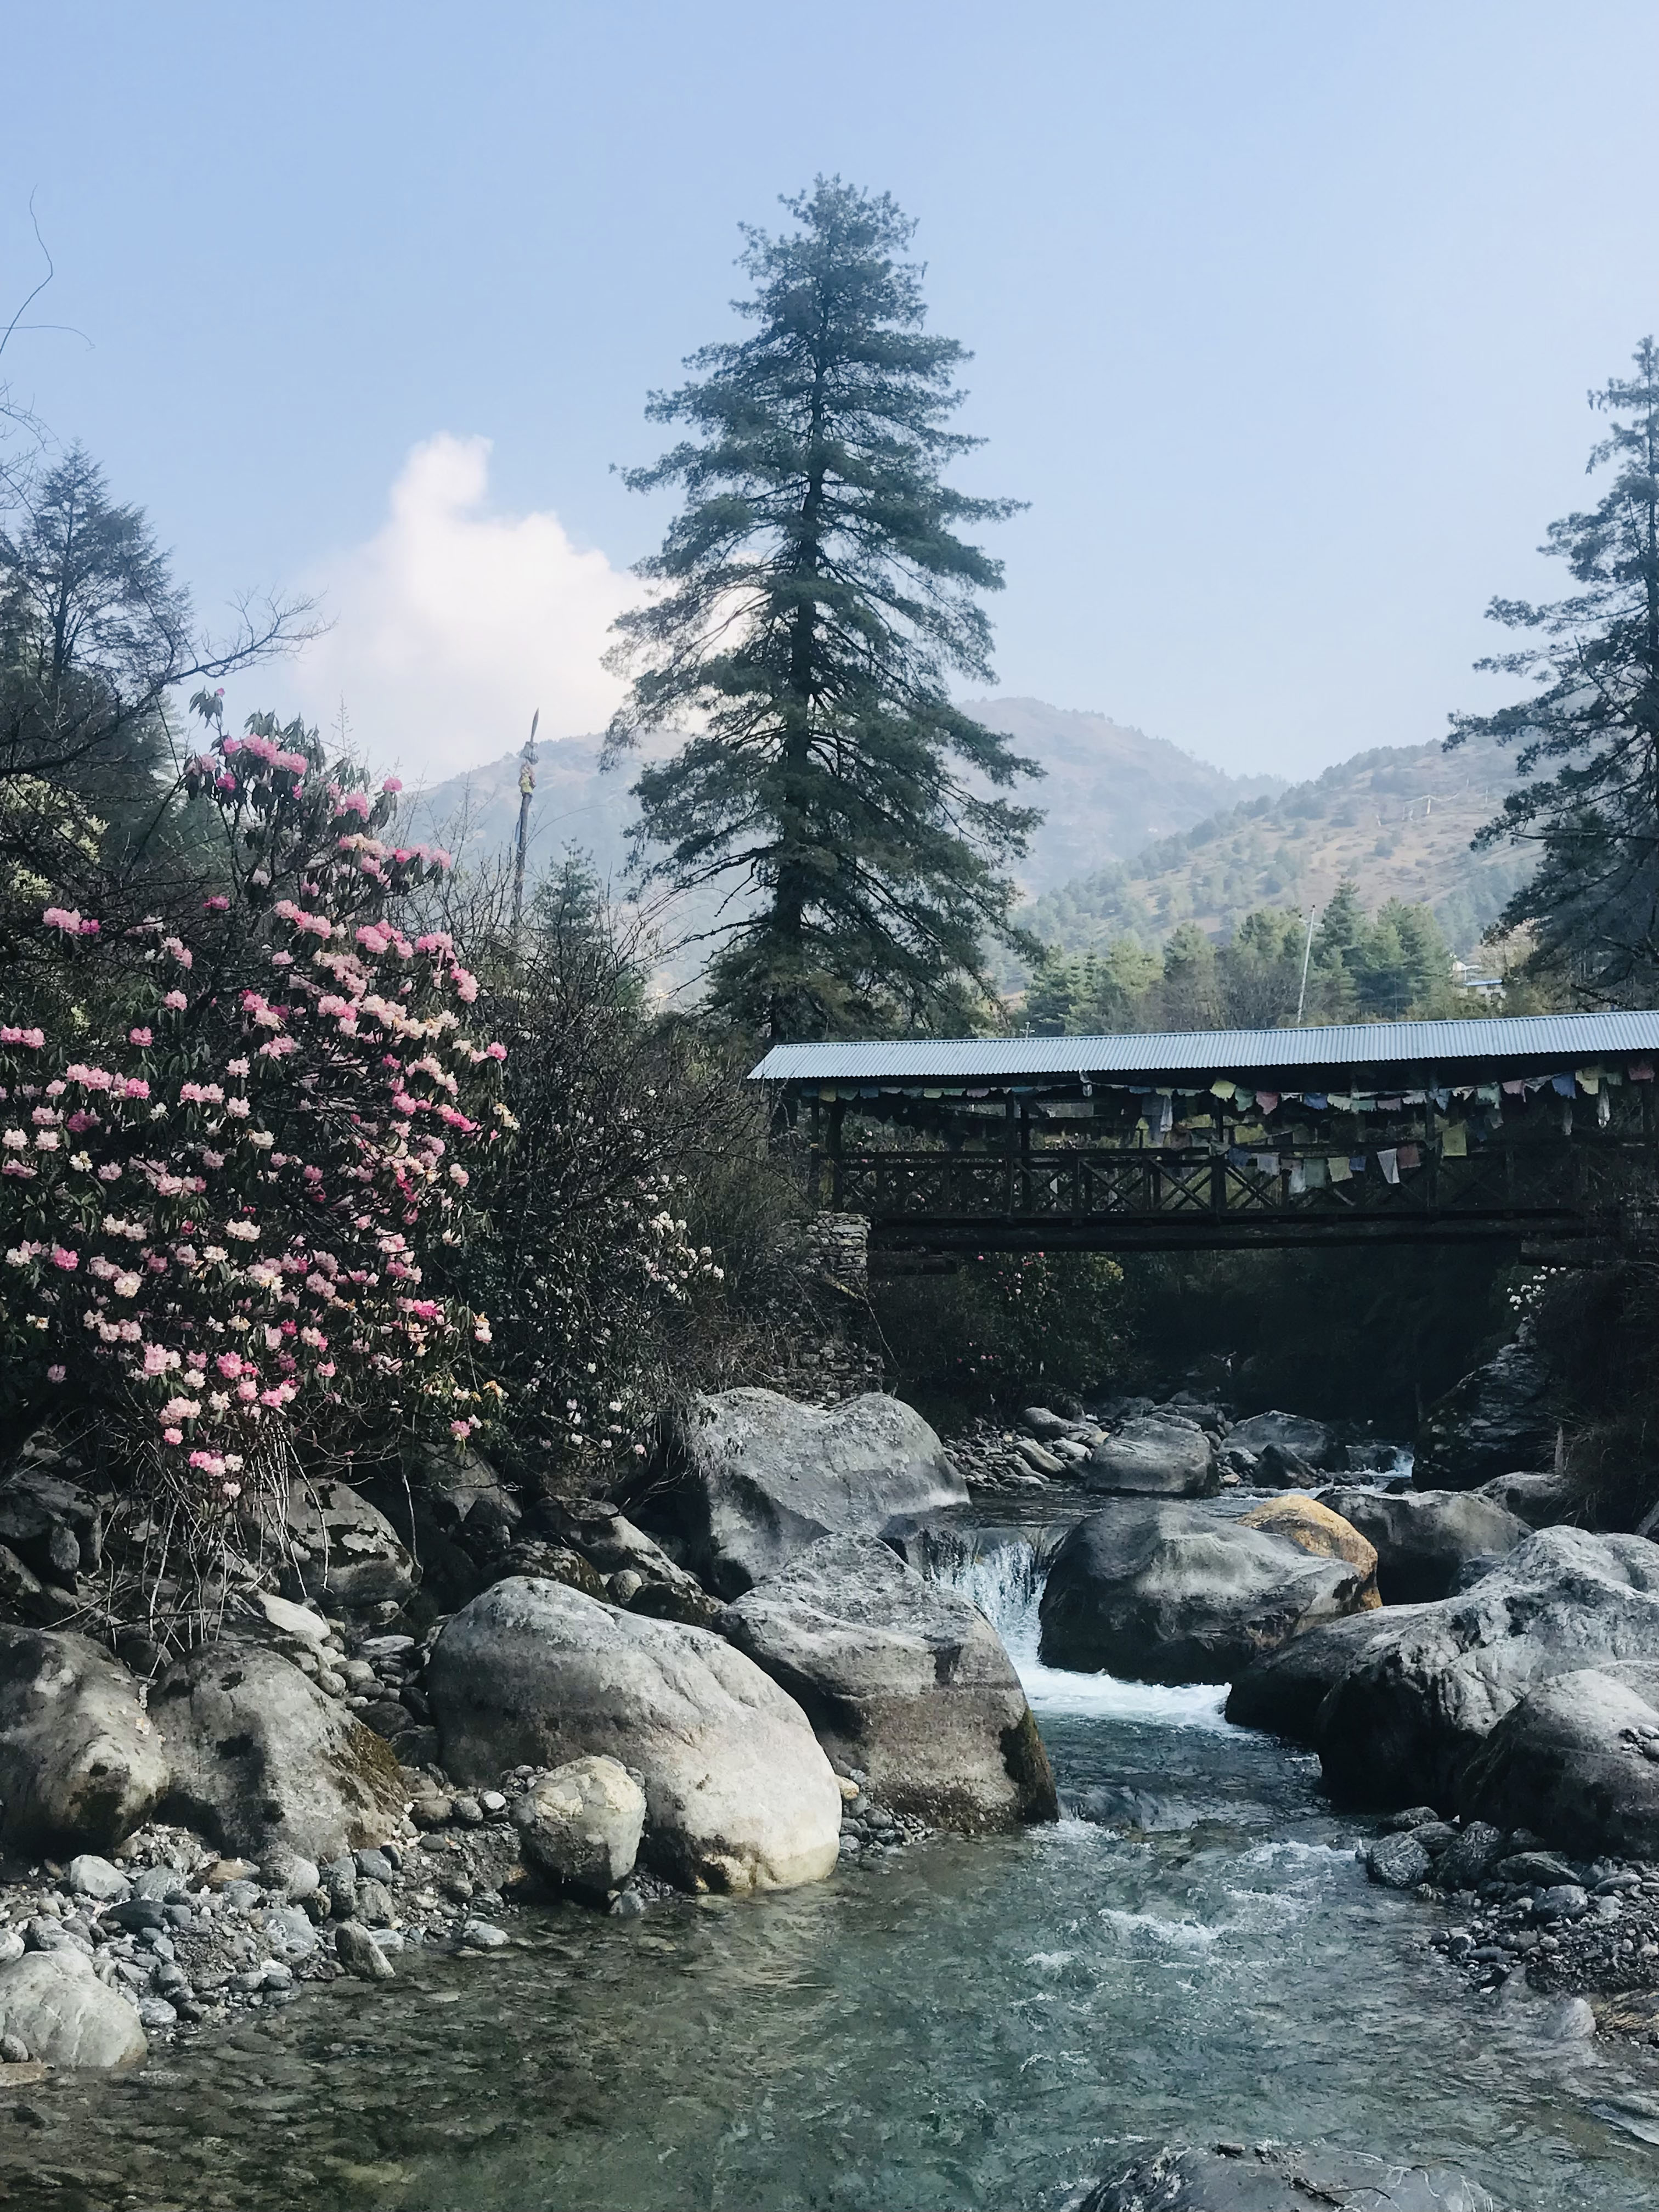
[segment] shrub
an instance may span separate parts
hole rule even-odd
[[[478,988],[442,932],[406,936],[395,918],[409,896],[444,872],[447,854],[385,842],[397,784],[372,795],[350,769],[330,774],[312,733],[259,720],[190,762],[185,785],[218,833],[224,881],[185,928],[156,921],[106,934],[95,917],[47,908],[71,1015],[54,1031],[14,1023],[0,1028],[0,1243],[5,1247],[0,1345],[7,1401],[27,1418],[56,1403],[94,1415],[118,1469],[154,1490],[185,1552],[212,1542],[257,1488],[283,1485],[300,1453],[327,1453],[379,1421],[436,1423],[465,1438],[488,1411],[469,1374],[469,1354],[490,1336],[486,1317],[429,1292],[422,1279],[433,1250],[459,1246],[471,1227],[471,1178],[511,1122],[495,1095],[504,1047],[473,1041],[467,1012]]]

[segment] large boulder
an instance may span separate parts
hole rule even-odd
[[[106,1851],[149,1816],[167,1784],[167,1765],[160,1738],[143,1707],[138,1684],[109,1654],[79,1635],[41,1630],[0,1628],[0,1834],[10,1849]]]
[[[1501,1504],[1477,1494],[1461,1491],[1385,1492],[1362,1487],[1334,1486],[1321,1492],[1318,1502],[1348,1522],[1376,1547],[1378,1587],[1384,1605],[1415,1603],[1455,1595],[1466,1568],[1506,1556],[1532,1533],[1527,1523]]]
[[[151,1712],[172,1769],[164,1812],[207,1834],[221,1850],[258,1860],[281,1844],[313,1863],[326,1863],[346,1850],[377,1846],[394,1830],[407,1802],[395,1757],[386,1743],[279,1654],[262,1646],[221,1644],[198,1650],[167,1671],[151,1694]]]
[[[1341,1466],[1343,1462],[1332,1431],[1327,1425],[1312,1418],[1274,1410],[1251,1416],[1226,1431],[1225,1443],[1258,1455],[1269,1446],[1276,1447],[1310,1467],[1328,1469]]]
[[[1180,1498],[1212,1495],[1219,1487],[1219,1471],[1211,1438],[1195,1422],[1182,1415],[1162,1411],[1131,1416],[1093,1449],[1079,1472],[1085,1488],[1096,1492]]]
[[[1287,1540],[1171,1501],[1125,1503],[1090,1515],[1072,1529],[1054,1559],[1041,1603],[1041,1655],[1048,1665],[1167,1683],[1228,1681],[1253,1661],[1314,1624],[1353,1612],[1361,1603],[1366,1577],[1345,1559],[1314,1558]]]
[[[1465,1595],[1370,1615],[1365,1631],[1349,1624],[1310,1632],[1296,1682],[1277,1681],[1285,1662],[1268,1661],[1238,1684],[1229,1709],[1237,1717],[1302,1736],[1318,1749],[1332,1792],[1346,1802],[1388,1808],[1429,1802],[1444,1811],[1457,1806],[1464,1767],[1512,1707],[1553,1677],[1592,1668],[1644,1686],[1659,1661],[1659,1548],[1644,1540],[1557,1527],[1531,1534]]]
[[[1538,1686],[1510,1709],[1470,1759],[1461,1779],[1460,1801],[1466,1814],[1503,1828],[1527,1827],[1555,1848],[1577,1857],[1593,1858],[1604,1853],[1649,1860],[1659,1851],[1659,1668],[1639,1688],[1594,1668],[1558,1675]]]
[[[34,2061],[63,2068],[110,2068],[136,2062],[147,2056],[148,2045],[137,2011],[124,1995],[100,1980],[85,1953],[68,1945],[62,1948],[29,1953],[0,1966],[0,2036],[18,2039]]]
[[[1311,1556],[1340,1559],[1353,1567],[1363,1577],[1358,1609],[1374,1608],[1382,1602],[1377,1586],[1377,1553],[1372,1542],[1352,1522],[1328,1504],[1303,1494],[1294,1493],[1259,1504],[1240,1516],[1239,1524],[1285,1538]]]
[[[1392,1638],[1404,1613],[1400,1610],[1365,1609],[1343,1619],[1318,1625],[1254,1661],[1232,1683],[1225,1710],[1228,1720],[1310,1744],[1316,1740],[1320,1710],[1334,1688],[1375,1644]]]
[[[1504,1508],[1534,1529],[1577,1518],[1586,1504],[1579,1481],[1567,1471],[1553,1470],[1514,1471],[1483,1481],[1475,1494]]]
[[[288,1595],[314,1601],[330,1612],[353,1611],[389,1602],[400,1604],[410,1595],[420,1580],[419,1568],[387,1517],[349,1485],[338,1480],[294,1479],[286,1506],[286,1531],[290,1550]]]
[[[766,1389],[750,1388],[698,1397],[665,1421],[659,1449],[619,1503],[634,1520],[722,1598],[732,1600],[826,1534],[877,1535],[892,1518],[967,1503],[967,1488],[933,1429],[909,1406],[880,1395],[862,1395],[822,1412]]]
[[[994,1628],[975,1606],[944,1584],[926,1580],[879,1540],[827,1536],[726,1608],[720,1624],[728,1638],[796,1699],[832,1760],[865,1771],[876,1797],[893,1811],[916,1814],[933,1825],[975,1832],[1058,1817],[1058,1802],[1048,1761],[1018,1675]]]
[[[520,1763],[554,1767],[587,1755],[604,1755],[643,1775],[648,1814],[643,1855],[659,1872],[690,1888],[738,1892],[787,1887],[823,1877],[836,1861],[842,1800],[838,1784],[802,1710],[753,1662],[719,1636],[684,1624],[622,1613],[559,1583],[514,1576],[496,1583],[447,1622],[429,1659],[425,1679],[448,1773],[463,1783],[486,1784]]]
[[[1464,1377],[1428,1409],[1414,1443],[1413,1482],[1421,1489],[1471,1489],[1499,1474],[1518,1468],[1547,1467],[1554,1458],[1557,1433],[1551,1372],[1534,1346],[1530,1330],[1525,1328],[1494,1358]]]

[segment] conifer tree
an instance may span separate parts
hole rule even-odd
[[[1536,846],[1537,870],[1510,901],[1498,927],[1534,932],[1533,970],[1562,977],[1594,1000],[1650,1000],[1659,977],[1659,348],[1650,336],[1635,349],[1635,374],[1589,394],[1591,405],[1612,417],[1608,435],[1591,451],[1589,471],[1613,463],[1615,471],[1598,504],[1553,523],[1542,552],[1565,562],[1579,590],[1547,605],[1498,598],[1487,610],[1492,619],[1532,635],[1516,651],[1481,660],[1480,668],[1530,678],[1533,695],[1488,715],[1454,714],[1449,747],[1480,736],[1515,746],[1521,784],[1476,840],[1478,847],[1507,840]]]
[[[951,702],[949,675],[989,682],[989,629],[978,595],[1000,586],[1001,566],[958,532],[1015,513],[1017,502],[969,496],[943,482],[946,466],[979,442],[950,428],[963,348],[925,332],[921,269],[903,258],[915,228],[891,201],[821,177],[811,192],[783,202],[796,227],[780,237],[747,227],[741,264],[756,289],[737,309],[756,326],[745,340],[707,346],[688,362],[694,380],[651,399],[650,419],[689,425],[690,436],[625,480],[637,490],[681,487],[685,500],[659,552],[639,567],[658,592],[621,621],[612,665],[634,678],[607,739],[611,759],[653,728],[694,731],[673,757],[647,767],[636,783],[643,839],[665,848],[647,880],[721,894],[709,991],[722,1012],[775,1039],[960,1022],[988,993],[981,950],[992,940],[1034,951],[1010,919],[1017,890],[1004,872],[1040,817],[1000,794],[1036,767]]]

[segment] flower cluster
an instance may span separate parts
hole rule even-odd
[[[465,1023],[478,987],[442,934],[410,938],[396,924],[398,901],[442,874],[448,855],[379,840],[394,801],[330,779],[314,750],[259,722],[191,762],[186,787],[219,817],[231,878],[186,931],[155,921],[119,933],[52,908],[41,926],[77,939],[76,959],[103,963],[88,1001],[109,1010],[93,1042],[15,1024],[0,1027],[0,1348],[11,1389],[56,1389],[110,1410],[137,1455],[159,1455],[219,1500],[237,1498],[246,1456],[275,1430],[291,1440],[392,1409],[469,1437],[489,1403],[470,1382],[471,1348],[489,1340],[486,1317],[422,1290],[432,1252],[465,1242],[471,1174],[510,1121],[496,1096],[502,1048],[469,1036]]]

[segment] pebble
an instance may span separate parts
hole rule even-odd
[[[470,1948],[483,1950],[495,1950],[507,1946],[510,1940],[506,1931],[489,1923],[476,1919],[468,1919],[461,1931],[461,1943]]]
[[[179,2014],[174,2006],[163,1997],[148,1995],[138,2000],[137,2008],[140,2021],[147,2031],[154,2032],[171,2028],[178,2025]]]
[[[456,1796],[452,1801],[452,1816],[458,1824],[466,1826],[478,1826],[483,1824],[485,1814],[483,1808],[476,1797],[465,1794]]]
[[[506,1810],[508,1801],[503,1793],[494,1790],[485,1790],[479,1793],[479,1804],[487,1815],[496,1815]]]

